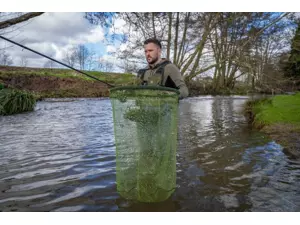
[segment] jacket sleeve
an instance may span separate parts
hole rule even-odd
[[[172,79],[176,86],[179,90],[180,94],[179,98],[182,99],[188,96],[189,94],[188,88],[187,87],[184,81],[183,77],[180,72],[178,68],[173,64],[168,64],[165,68],[165,74],[166,78],[168,76]]]

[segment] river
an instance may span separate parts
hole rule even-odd
[[[248,100],[249,96],[199,96],[181,100],[179,106],[179,128],[177,158],[177,188],[168,200],[158,203],[144,203],[128,201],[119,196],[116,189],[116,156],[111,103],[109,98],[83,99],[49,99],[38,102],[33,112],[0,117],[0,211],[7,211],[198,211],[300,211],[300,162],[289,158],[282,151],[282,147],[262,133],[250,128],[242,112],[244,103]]]

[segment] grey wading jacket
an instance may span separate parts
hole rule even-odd
[[[168,60],[161,60],[163,61],[159,63],[152,68],[148,67],[144,69],[139,70],[138,74],[138,78],[141,80],[141,84],[143,85],[147,84],[152,85],[157,85],[178,89],[180,93],[179,99],[180,98],[181,99],[187,97],[189,93],[188,89],[180,72],[178,68]]]

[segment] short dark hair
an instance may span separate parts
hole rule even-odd
[[[155,38],[150,38],[144,41],[144,45],[151,43],[156,44],[161,50],[162,46],[159,40]]]

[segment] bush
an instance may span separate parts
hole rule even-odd
[[[33,111],[36,103],[36,100],[34,95],[28,92],[24,91],[17,90],[11,89],[3,89],[1,90],[0,91],[0,115],[8,115],[29,111]]]

